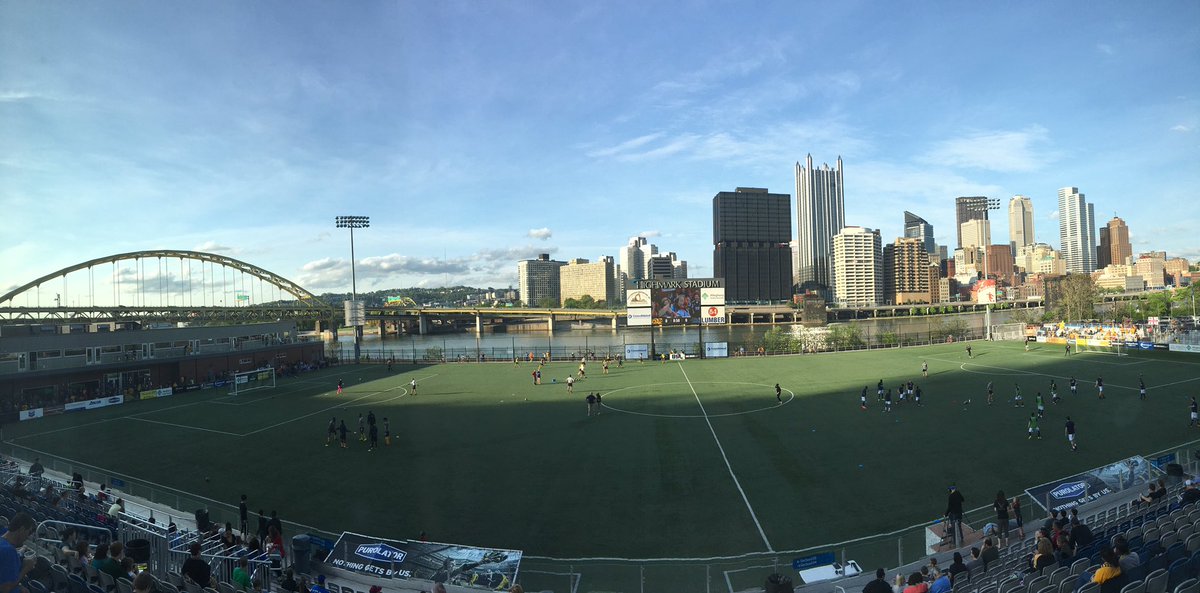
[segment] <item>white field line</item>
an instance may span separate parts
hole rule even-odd
[[[400,396],[384,401],[391,401],[407,394],[407,385],[402,385],[385,390],[373,392],[345,402],[287,420],[240,435],[236,435],[244,437],[250,436],[316,415],[325,413],[338,408],[343,408],[349,405],[381,393],[385,393],[399,389],[405,390]],[[417,380],[419,382],[437,376],[437,373]]]

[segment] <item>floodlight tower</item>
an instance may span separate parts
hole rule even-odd
[[[357,300],[355,266],[354,241],[354,228],[369,228],[369,216],[336,216],[335,221],[337,228],[349,228],[351,241],[352,294],[352,300],[344,307],[345,317],[345,323],[354,327],[354,358],[356,365],[359,361],[364,319],[364,309]]]
[[[986,202],[982,202],[968,205],[967,209],[971,211],[980,212],[984,212],[984,219],[987,220],[987,211],[992,210],[998,210],[1000,207],[999,198],[987,198]],[[990,341],[992,338],[991,315],[991,302],[985,303],[985,333],[986,339]],[[989,232],[988,241],[989,245],[984,245],[984,280],[988,280],[988,253],[991,241]]]

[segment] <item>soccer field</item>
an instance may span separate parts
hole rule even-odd
[[[1163,352],[1064,356],[1062,348],[976,341],[969,359],[962,344],[837,354],[613,365],[606,376],[597,360],[568,395],[564,380],[579,364],[558,361],[543,369],[543,385],[532,386],[533,363],[449,364],[399,368],[390,374],[381,366],[340,367],[280,381],[279,387],[236,396],[211,390],[22,423],[5,431],[5,438],[19,445],[234,504],[244,492],[253,511],[278,509],[281,517],[332,532],[346,530],[392,538],[414,538],[423,530],[434,540],[524,550],[527,554],[560,557],[696,557],[790,550],[893,530],[942,515],[947,484],[957,483],[971,508],[988,504],[998,488],[1010,493],[1130,455],[1148,453],[1200,437],[1200,430],[1188,428],[1189,396],[1198,395],[1200,359]],[[390,419],[393,444],[371,451],[352,434],[348,450],[324,444],[329,417],[345,418],[352,433],[367,412]],[[908,402],[885,414],[874,393],[879,379],[890,389],[912,379],[923,391],[923,407]],[[1026,440],[1026,423],[1039,390],[1047,397],[1042,440]],[[1062,431],[1067,414],[1077,422],[1080,448],[1072,453]],[[604,394],[602,414],[588,418],[584,399],[590,391]],[[1018,384],[1026,398],[1024,409],[1008,404]],[[1050,403],[1050,379],[1056,380],[1063,403]],[[1149,386],[1147,402],[1137,399],[1139,374]],[[995,382],[996,404],[985,404],[985,385]],[[1104,376],[1107,399],[1097,400],[1096,377]],[[858,407],[862,387],[869,386],[868,411]],[[1079,380],[1079,395],[1068,392],[1071,376]],[[348,384],[344,395],[335,394],[338,379]],[[406,389],[412,378],[420,385],[416,396]],[[776,402],[775,383],[783,388],[783,403]],[[929,377],[921,377],[922,361],[929,363]]]

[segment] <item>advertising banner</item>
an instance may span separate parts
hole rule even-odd
[[[625,344],[625,360],[645,360],[649,358],[649,344]]]
[[[1200,344],[1182,344],[1172,343],[1168,345],[1170,351],[1200,353]]]
[[[1157,478],[1160,472],[1142,457],[1136,456],[1119,462],[1091,470],[1060,480],[1027,489],[1026,493],[1045,510],[1065,510],[1090,503],[1104,496],[1138,486]]]
[[[702,324],[722,324],[726,323],[726,318],[725,307],[722,305],[702,305]]]
[[[343,531],[325,562],[333,567],[378,578],[420,579],[445,583],[449,585],[487,590],[505,589],[516,580],[522,552],[516,551],[407,540],[386,540]]]
[[[124,400],[124,396],[118,395],[105,398],[99,398],[85,401],[73,402],[67,403],[64,407],[65,411],[74,411],[95,409],[109,406],[122,404]]]
[[[626,291],[626,300],[628,308],[649,308],[651,305],[651,291],[648,289],[631,289]]]
[[[996,303],[996,281],[992,279],[987,279],[976,282],[974,289],[976,296],[976,303],[983,304],[992,303]]]
[[[725,292],[724,287],[706,287],[701,289],[701,305],[725,305]]]
[[[138,393],[138,399],[145,400],[149,399],[153,399],[157,397],[157,390],[146,390]]]
[[[706,358],[723,358],[728,357],[728,342],[706,342],[704,345]]]
[[[627,310],[627,325],[631,327],[644,326],[648,326],[652,325],[652,316],[650,308],[631,308]]]
[[[24,410],[20,412],[19,420],[24,421],[38,418],[42,418],[44,412],[43,408],[36,408],[34,409]]]

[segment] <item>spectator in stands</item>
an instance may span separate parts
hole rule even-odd
[[[1165,493],[1165,491],[1161,493],[1154,482],[1150,482],[1148,488],[1148,494],[1140,496],[1139,502],[1149,503],[1153,503],[1160,499]]]
[[[953,579],[957,580],[960,574],[969,570],[963,560],[961,553],[956,551],[953,555],[953,561],[946,571]]]
[[[44,474],[45,470],[43,466],[40,462],[40,458],[35,458],[29,469],[29,475],[36,478],[40,478]]]
[[[282,536],[278,528],[273,525],[269,525],[268,529],[269,531],[266,543],[266,553],[278,553],[282,558],[286,558],[286,552]]]
[[[266,537],[268,533],[268,521],[263,510],[261,508],[258,512],[257,525],[257,534],[260,539],[262,539]]]
[[[981,558],[981,552],[980,548],[976,546],[971,548],[971,559],[967,561],[965,565],[971,575],[977,575],[984,570],[984,564]]]
[[[231,522],[227,522],[223,531],[220,539],[222,547],[225,551],[224,553],[227,555],[231,554],[233,550],[237,548],[239,544],[238,540],[233,531]]]
[[[28,513],[18,513],[9,521],[8,530],[0,539],[0,593],[21,593],[20,581],[37,565],[34,557],[23,558],[19,550],[36,529],[36,523]]]
[[[74,557],[78,560],[79,566],[90,564],[92,559],[90,543],[85,540],[78,541],[74,550]],[[71,564],[74,568],[75,564]],[[67,560],[70,564],[70,559]]]
[[[135,561],[130,557],[124,556],[121,561],[120,565],[125,578],[132,580],[138,573],[136,567]]]
[[[1048,516],[1045,520],[1042,525],[1042,529],[1046,530],[1048,534],[1052,528],[1054,524],[1058,519],[1059,515],[1059,511],[1052,509],[1048,510]]]
[[[102,503],[106,503],[108,500],[108,493],[106,489],[106,485],[102,483],[99,485],[99,489],[96,495],[97,502]]]
[[[1024,524],[1022,511],[1019,496],[1017,496],[1012,499],[1011,504],[1012,516],[1015,521],[1018,532],[1018,536],[1022,541],[1025,537],[1025,532],[1023,526]]]
[[[282,524],[280,519],[279,519],[276,511],[272,509],[270,519],[267,524],[268,528],[267,534],[264,534],[269,536],[269,531],[270,527],[273,527],[281,533],[282,533]]]
[[[907,578],[907,586],[904,588],[902,593],[928,593],[929,589],[928,584],[924,582],[923,575],[919,572],[914,572]]]
[[[1071,541],[1077,546],[1086,546],[1092,542],[1095,538],[1089,527],[1081,522],[1076,518],[1072,520],[1070,535]]]
[[[1010,506],[1007,498],[1002,490],[997,492],[996,496],[993,503],[993,507],[997,517],[998,533],[998,538],[1002,545],[1007,545],[1008,540],[1010,516],[1009,515]]]
[[[938,576],[936,576],[930,586],[929,593],[949,593],[952,588],[952,580],[949,573],[943,573]]]
[[[1119,565],[1122,571],[1127,572],[1140,565],[1140,558],[1138,554],[1130,550],[1128,542],[1121,536],[1114,545],[1113,551],[1118,558]]]
[[[288,568],[284,573],[280,583],[280,588],[291,593],[295,593],[299,591],[299,587],[294,577],[294,572],[292,568]]]
[[[1181,506],[1187,506],[1200,500],[1200,489],[1193,480],[1186,480],[1184,483],[1185,489],[1180,496],[1180,502]]]
[[[436,582],[430,592],[432,593],[447,593],[444,584],[440,582]]]
[[[324,586],[325,584],[325,575],[317,575],[316,579],[316,583],[311,587],[310,593],[329,593],[328,589]]]
[[[878,568],[876,572],[876,578],[868,583],[863,589],[861,593],[893,593],[891,585],[885,580],[885,570],[882,568]]]
[[[965,502],[965,498],[958,490],[955,485],[949,487],[947,507],[945,514],[946,519],[950,522],[955,544],[962,542],[963,536],[961,524],[963,513],[963,506]]]
[[[1092,582],[1102,585],[1111,582],[1116,582],[1124,575],[1115,552],[1111,549],[1105,548],[1101,550],[1102,564],[1093,575]]]
[[[936,557],[930,557],[929,564],[925,567],[923,567],[923,572],[926,576],[926,581],[931,581],[939,577],[941,573]]]
[[[180,571],[182,575],[189,578],[202,588],[211,586],[211,569],[208,563],[203,560],[201,556],[201,547],[198,542],[194,542],[190,547],[190,556],[183,564]]]
[[[1036,550],[1030,559],[1029,567],[1026,572],[1029,573],[1038,573],[1046,567],[1052,565],[1055,561],[1054,548],[1049,539],[1044,537],[1038,537],[1036,545]]]
[[[232,573],[232,580],[234,584],[238,586],[244,591],[250,591],[252,587],[251,580],[248,568],[248,563],[247,559],[243,557],[238,562]]]
[[[985,538],[983,546],[981,550],[981,560],[985,567],[991,564],[991,563],[999,560],[999,551],[990,538]]]
[[[109,547],[102,544],[97,544],[93,557],[91,561],[91,566],[95,569],[99,570],[102,565],[108,561],[108,553]]]
[[[132,581],[132,586],[134,593],[152,593],[155,589],[155,582],[154,578],[149,571],[142,571],[135,576]]]
[[[125,511],[123,498],[117,498],[112,505],[108,508],[108,515],[115,519],[119,518],[120,513]]]
[[[122,569],[123,553],[123,544],[119,541],[114,541],[109,545],[107,557],[102,562],[94,567],[99,571],[111,575],[114,579],[127,578],[127,573]]]

